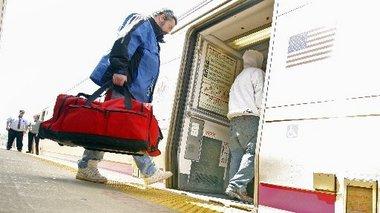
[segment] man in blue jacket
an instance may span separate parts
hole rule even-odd
[[[160,64],[159,53],[160,49],[159,44],[163,42],[163,37],[173,29],[177,23],[177,19],[172,11],[167,9],[163,9],[154,13],[151,17],[145,17],[139,14],[132,14],[128,16],[119,32],[119,37],[115,42],[109,54],[109,60],[110,64],[107,68],[102,80],[104,82],[112,79],[115,87],[112,91],[112,98],[122,97],[122,88],[128,80],[127,87],[133,97],[142,102],[151,103],[154,89],[159,73]],[[104,155],[104,152],[89,150],[85,150],[81,160],[79,162],[76,178],[89,181],[103,183],[108,180],[98,172],[97,165]],[[142,156],[133,156],[136,164],[139,169],[144,176],[144,180],[146,184],[150,184],[167,179],[173,174],[169,171],[162,171],[156,168],[155,164],[149,156],[146,154]]]

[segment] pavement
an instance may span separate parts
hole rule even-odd
[[[114,213],[121,212],[175,212],[173,210],[157,204],[116,189],[108,185],[98,184],[76,180],[74,172],[70,172],[67,168],[60,167],[50,163],[45,160],[41,160],[32,155],[10,150],[0,149],[0,212],[14,213],[25,212],[106,212],[110,212]]]
[[[13,149],[9,151],[0,146],[0,213],[5,212],[126,212],[249,212],[255,212],[255,208],[251,205],[244,204],[217,196],[165,188],[164,182],[156,183],[149,186],[144,185],[143,180],[134,176],[132,165],[124,163],[109,161],[102,161],[99,165],[99,170],[102,175],[106,176],[109,181],[105,184],[98,184],[74,179],[77,168],[78,156],[43,151],[42,155],[27,154]]]

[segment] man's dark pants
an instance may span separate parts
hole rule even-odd
[[[23,137],[23,133],[22,131],[18,131],[11,129],[9,129],[8,134],[8,139],[7,148],[8,150],[11,149],[14,140],[16,137],[17,145],[17,150],[20,151],[22,150],[23,142],[22,144]]]
[[[33,139],[35,143],[35,151],[38,156],[39,152],[39,137],[37,136],[38,135],[31,132],[29,132],[28,135],[28,151],[31,152],[32,152]]]

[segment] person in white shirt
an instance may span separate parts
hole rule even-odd
[[[264,78],[264,73],[262,69],[263,56],[260,52],[253,50],[248,50],[243,55],[244,68],[241,73],[237,76],[230,90],[229,103],[229,110],[227,116],[230,121],[230,129],[231,137],[228,145],[229,145],[231,155],[229,175],[230,178],[228,186],[225,192],[231,198],[240,200],[244,202],[252,203],[253,199],[247,195],[246,189],[248,184],[252,179],[254,175],[253,172],[255,148],[256,146],[257,133],[259,122],[261,102],[262,101]]]
[[[28,141],[28,149],[27,153],[32,153],[33,140],[35,143],[35,154],[38,155],[39,155],[39,139],[38,135],[39,127],[41,122],[39,119],[40,116],[38,115],[34,115],[33,117],[34,121],[33,122],[29,124]]]
[[[23,143],[22,144],[23,138],[23,136],[27,129],[28,125],[28,121],[22,118],[25,113],[25,110],[21,110],[20,109],[18,118],[14,119],[15,118],[8,118],[6,124],[6,130],[8,131],[8,135],[7,150],[10,150],[14,141],[15,137],[16,139],[17,144],[17,149],[20,153],[22,151]]]

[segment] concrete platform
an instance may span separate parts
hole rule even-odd
[[[19,177],[17,183],[25,182],[30,183],[29,179],[33,179],[34,186],[30,188],[33,190],[28,193],[28,184],[24,185],[24,190],[16,191],[23,188],[17,187],[7,191],[7,195],[0,191],[0,196],[9,198],[0,202],[0,211],[4,208],[5,212],[49,212],[56,206],[62,206],[63,208],[52,212],[131,212],[135,211],[142,212],[148,212],[153,210],[153,212],[255,212],[256,210],[253,206],[244,204],[220,197],[203,194],[170,189],[165,188],[165,183],[157,183],[150,186],[144,185],[142,179],[132,176],[132,169],[131,165],[117,162],[107,161],[102,161],[99,165],[99,170],[109,181],[105,184],[98,184],[81,181],[75,179],[75,175],[77,167],[78,156],[74,156],[56,153],[49,153],[45,152],[41,155],[28,154],[14,150],[8,151],[0,148],[0,161],[1,165],[0,188],[3,181],[2,178],[9,179],[5,176]],[[13,199],[18,194],[25,194],[24,203],[26,204],[20,205],[11,204]],[[50,186],[40,194],[37,191],[39,185],[46,185]],[[35,198],[37,194],[38,199],[30,199],[29,196]],[[129,208],[129,204],[135,207],[136,208]],[[69,192],[72,187],[74,192]],[[116,202],[124,202],[120,205]],[[135,203],[140,203],[136,207]]]
[[[155,212],[174,212],[174,210],[165,207],[121,191],[107,185],[99,184],[76,180],[74,173],[67,170],[68,169],[58,167],[46,161],[36,159],[34,156],[16,151],[0,149],[0,212],[12,212],[16,213],[23,212],[91,212]]]

